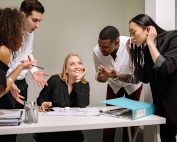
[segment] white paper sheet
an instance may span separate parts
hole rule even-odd
[[[92,107],[80,108],[76,107],[78,108],[73,108],[67,107],[63,108],[57,107],[53,107],[55,108],[51,108],[55,111],[44,112],[43,115],[47,115],[62,116],[93,116],[100,115],[100,109],[97,107]]]

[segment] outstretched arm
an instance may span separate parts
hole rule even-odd
[[[3,90],[1,86],[0,89],[1,87],[0,92],[0,97],[1,97],[9,91],[17,77],[23,69],[27,68],[32,67],[32,62],[30,61],[26,61],[23,63],[18,65],[17,68],[10,73],[6,80],[6,84],[7,84],[5,88]]]
[[[44,87],[46,85],[47,86],[48,85],[45,79],[43,78],[46,76],[48,76],[48,73],[40,71],[37,71],[33,73],[32,76],[35,83],[40,87]]]

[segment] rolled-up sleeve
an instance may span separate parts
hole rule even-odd
[[[167,34],[165,40],[162,44],[158,45],[158,48],[161,54],[160,54],[155,63],[153,67],[153,70],[159,74],[157,75],[159,75],[164,78],[167,78],[174,74],[175,71],[176,73],[177,67],[177,31],[172,31],[174,32],[169,32],[168,35]]]
[[[156,68],[160,68],[165,61],[166,59],[161,55],[160,54],[156,61],[153,68],[156,69]]]

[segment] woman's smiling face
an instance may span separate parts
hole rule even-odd
[[[83,66],[82,62],[80,58],[76,56],[70,56],[72,57],[68,58],[66,66],[66,71],[68,75],[69,79],[70,77],[73,78],[74,78],[81,74],[83,71]]]

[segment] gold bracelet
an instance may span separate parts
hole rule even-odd
[[[112,79],[115,81],[117,81],[119,79],[116,77]]]
[[[119,80],[119,76],[117,76],[112,79],[115,81]]]
[[[8,77],[8,80],[11,82],[13,82],[13,79],[10,77]]]

